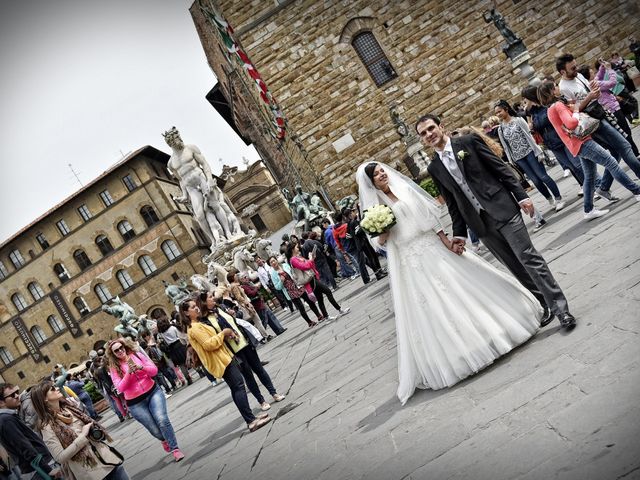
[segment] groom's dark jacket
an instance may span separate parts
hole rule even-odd
[[[451,137],[452,150],[458,166],[470,189],[487,214],[499,222],[506,222],[519,213],[520,209],[518,202],[529,197],[526,193],[515,176],[504,162],[491,151],[478,134]],[[428,170],[440,192],[445,199],[452,221],[454,236],[467,237],[467,225],[481,237],[487,232],[482,218],[465,195],[461,188],[442,162],[439,156],[436,152]]]

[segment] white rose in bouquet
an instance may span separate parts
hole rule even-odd
[[[368,234],[372,237],[374,237],[386,232],[396,223],[396,219],[390,207],[383,205],[375,205],[364,212],[364,217],[361,222],[361,226],[365,231]]]

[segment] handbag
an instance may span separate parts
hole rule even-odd
[[[303,286],[309,283],[315,276],[313,269],[303,270],[297,269],[299,268],[292,267],[292,276],[295,283],[299,286]]]
[[[597,120],[602,120],[606,118],[606,114],[605,110],[601,104],[597,100],[593,100],[581,111],[588,115]],[[583,85],[588,92],[590,92],[590,88],[579,79],[578,79]]]
[[[590,135],[596,131],[599,127],[600,121],[587,114],[583,112],[578,112],[578,126],[574,130],[570,130],[563,125],[563,129],[570,137],[574,137],[582,140]]]

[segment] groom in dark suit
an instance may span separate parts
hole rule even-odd
[[[572,330],[577,320],[569,313],[567,300],[542,257],[532,244],[521,215],[520,209],[532,217],[534,213],[533,204],[519,182],[502,160],[496,156],[479,135],[474,134],[451,138],[446,135],[437,116],[431,113],[421,117],[416,124],[416,130],[424,144],[433,148],[436,153],[428,169],[436,185],[446,201],[453,224],[453,237],[452,250],[460,255],[467,236],[467,226],[476,232],[485,245],[540,302],[546,310],[540,326],[546,326],[556,315],[564,328]]]

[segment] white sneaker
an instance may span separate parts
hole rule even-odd
[[[547,198],[548,203],[552,206],[555,206],[555,202],[556,203],[554,198],[552,197],[548,197],[550,198]]]
[[[569,169],[565,169],[564,172],[563,177],[566,178],[571,174],[570,170]]]
[[[565,207],[566,204],[567,203],[561,200],[557,200],[555,204],[555,211],[557,212],[561,210]]]
[[[270,409],[271,407],[271,405],[269,403],[265,402],[260,405],[260,409],[263,411],[266,411]]]
[[[335,320],[339,317],[335,316],[332,316],[330,315],[326,317],[328,319],[326,320],[333,321]]]
[[[340,308],[339,312],[341,315],[345,315],[349,313],[351,310],[351,308],[350,307]]]
[[[583,197],[584,193],[582,189],[579,189],[578,194],[577,192],[578,197]]]
[[[599,210],[595,208],[594,207],[591,211],[584,214],[584,219],[589,221],[590,220],[601,217],[609,213],[609,209]]]
[[[171,393],[166,393],[165,391],[165,399],[167,399],[173,396],[172,395]]]
[[[640,202],[640,194],[636,195],[634,195],[635,199]]]

